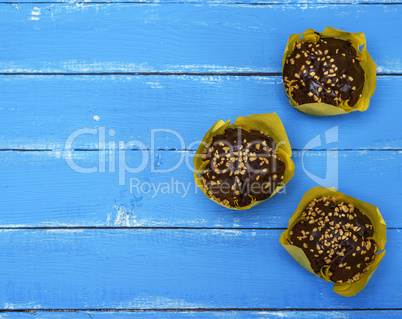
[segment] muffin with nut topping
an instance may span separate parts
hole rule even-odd
[[[283,58],[283,83],[290,102],[295,108],[304,113],[319,116],[343,114],[358,110],[363,112],[368,108],[370,99],[374,93],[376,84],[376,65],[368,53],[366,47],[360,48],[366,42],[364,33],[350,33],[328,27],[321,33],[308,29],[302,34],[294,34],[290,36]]]
[[[248,131],[238,127],[236,128],[228,128],[220,134],[212,138],[205,149],[202,159],[209,162],[201,176],[201,180],[208,194],[213,198],[226,206],[233,207],[244,207],[250,205],[253,200],[261,201],[269,198],[282,181],[284,177],[285,168],[285,164],[276,153],[276,144],[270,136],[266,133],[253,130]]]
[[[291,159],[292,151],[284,128],[280,118],[274,113],[269,114],[255,114],[245,117],[238,117],[231,126],[230,121],[225,122],[220,120],[207,132],[194,157],[194,164],[195,170],[194,177],[196,183],[207,197],[219,204],[231,209],[248,209],[266,200],[274,195],[294,176],[294,164]]]
[[[369,218],[361,211],[352,204],[342,201],[338,201],[334,198],[325,196],[318,199],[312,200],[302,214],[300,222],[296,224],[290,232],[290,243],[302,249],[310,262],[311,266],[315,273],[319,274],[322,269],[325,269],[326,274],[331,281],[339,283],[345,282],[350,284],[360,279],[369,270],[369,265],[375,257],[378,250],[377,244],[372,238],[374,233],[372,224]]]
[[[344,296],[353,296],[364,288],[385,255],[386,233],[386,225],[377,207],[341,193],[333,188],[316,187],[309,190],[302,198],[296,210],[290,219],[288,228],[283,232],[279,240],[283,247],[291,254],[294,259],[306,269],[317,276],[327,281],[334,283],[334,292]]]
[[[293,53],[287,57],[283,73],[283,78],[286,88],[291,94],[294,101],[299,105],[309,103],[321,102],[336,106],[344,101],[348,101],[348,105],[352,107],[357,103],[358,98],[362,97],[362,93],[365,79],[364,72],[357,58],[356,51],[350,41],[330,38],[320,38],[316,44],[308,42],[297,43]]]

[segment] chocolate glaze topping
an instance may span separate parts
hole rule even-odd
[[[283,179],[285,169],[285,165],[275,153],[276,144],[270,137],[263,132],[252,130],[249,132],[239,128],[227,128],[222,135],[215,136],[209,143],[204,151],[203,160],[210,161],[204,172],[201,175],[201,179],[209,195],[226,206],[233,207],[243,207],[251,204],[254,199],[258,201],[269,198]]]
[[[304,220],[296,224],[290,232],[290,238],[291,244],[299,247],[303,250],[311,264],[312,269],[319,275],[321,268],[325,266],[329,267],[328,276],[331,281],[342,283],[344,282],[351,283],[358,280],[367,272],[369,263],[375,258],[377,250],[377,245],[372,238],[374,232],[372,224],[368,217],[361,211],[352,204],[341,202],[336,202],[333,198],[327,197],[322,197],[311,202],[304,211],[301,216]]]
[[[293,52],[286,60],[283,72],[283,79],[287,90],[290,88],[293,99],[299,105],[307,103],[322,102],[336,106],[347,99],[349,106],[354,106],[362,93],[364,84],[364,72],[356,57],[356,51],[349,41],[347,41],[331,38],[320,38],[316,45],[308,42],[301,43],[297,43]]]

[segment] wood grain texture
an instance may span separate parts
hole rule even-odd
[[[311,308],[351,309],[399,308],[402,300],[401,277],[395,275],[395,268],[401,261],[402,233],[398,230],[388,230],[387,254],[364,290],[353,298],[342,297],[332,291],[332,285],[310,274],[294,261],[278,241],[281,230],[51,230],[2,230],[0,234],[1,249],[0,254],[0,307],[4,309],[50,309],[121,308],[125,309],[202,308]]]
[[[141,173],[126,173],[126,186],[119,186],[118,163],[116,163],[116,172],[84,174],[74,171],[66,162],[65,158],[68,154],[53,152],[0,152],[0,206],[2,210],[0,217],[0,227],[58,227],[62,226],[135,227],[204,227],[265,228],[287,227],[289,218],[296,208],[303,194],[309,189],[318,185],[307,176],[302,167],[302,152],[294,152],[294,159],[296,167],[295,176],[285,188],[286,193],[278,194],[264,203],[250,210],[239,212],[226,209],[207,199],[194,184],[192,171],[187,166],[185,160],[175,171],[163,173],[160,171],[174,167],[184,155],[192,163],[192,152],[170,152],[162,151],[155,154],[155,172],[151,172],[151,159]],[[402,195],[400,185],[402,166],[402,152],[386,151],[344,151],[339,153],[339,190],[345,193],[378,206],[389,227],[402,227],[398,203]],[[304,167],[312,173],[324,178],[327,159],[327,151],[311,151],[304,154]],[[72,159],[82,167],[99,167],[99,154],[95,152],[73,152]],[[126,161],[130,167],[137,167],[141,161],[141,152],[129,151],[126,155]],[[130,178],[133,178],[132,185],[139,185],[130,189]],[[105,162],[108,169],[110,161]]]
[[[402,76],[378,76],[377,90],[371,101],[371,105],[367,112],[355,112],[344,116],[321,118],[304,115],[297,111],[289,104],[284,92],[281,77],[186,76],[114,76],[0,76],[0,149],[45,149],[60,150],[64,149],[67,138],[78,129],[87,128],[93,129],[104,127],[107,132],[112,128],[117,134],[113,137],[107,136],[107,141],[122,141],[126,143],[132,140],[138,140],[145,144],[146,148],[151,148],[151,130],[164,128],[176,131],[183,139],[183,144],[172,134],[155,133],[155,149],[170,149],[197,148],[192,142],[200,140],[211,126],[219,119],[234,121],[240,115],[276,112],[281,118],[287,131],[292,148],[297,149],[310,148],[306,144],[316,136],[335,126],[339,126],[339,138],[337,143],[324,144],[318,148],[361,149],[402,149],[402,140],[400,129],[402,122],[399,89],[402,85]],[[99,135],[83,134],[74,141],[73,148],[84,149],[99,148]]]
[[[282,55],[289,35],[302,32],[307,28],[324,29],[327,25],[353,32],[366,32],[369,51],[378,65],[378,73],[402,73],[402,65],[399,53],[401,39],[400,30],[402,26],[401,13],[402,7],[398,5],[360,5],[288,4],[280,5],[204,4],[103,4],[58,4],[22,3],[17,5],[0,5],[0,16],[7,16],[6,20],[1,20],[0,49],[1,55],[0,72],[8,73],[23,72],[65,72],[69,73],[108,72],[231,72],[237,73],[262,72],[281,72]]]
[[[246,319],[250,318],[255,319],[284,318],[302,318],[319,319],[323,318],[336,319],[347,319],[352,318],[356,319],[377,318],[397,318],[402,315],[402,311],[398,310],[378,310],[362,311],[358,310],[350,311],[345,310],[329,311],[317,310],[319,311],[226,311],[208,311],[204,312],[196,311],[148,311],[144,312],[116,311],[85,311],[63,312],[58,311],[46,312],[32,310],[31,312],[22,313],[18,312],[8,312],[0,313],[0,319],[12,319],[16,318],[29,319],[35,318],[52,319],[62,318],[75,319],[90,319],[129,318],[150,319],[156,318],[167,319],[198,318],[202,319],[207,318],[238,319]]]

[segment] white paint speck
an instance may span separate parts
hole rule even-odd
[[[121,205],[115,205],[114,207],[116,214],[114,222],[114,225],[118,227],[128,227],[139,226],[139,225],[136,221],[136,216],[134,212],[134,210],[127,209],[125,206]],[[108,218],[109,220],[109,215]]]
[[[31,13],[32,17],[31,15],[30,20],[32,20],[36,21],[40,19],[39,17],[41,14],[40,8],[34,7]]]
[[[159,84],[161,83],[155,82],[147,82],[145,83],[151,86],[151,88],[155,88],[160,89],[163,87]]]
[[[19,303],[15,304],[9,303],[5,303],[4,306],[5,309],[17,309],[21,307],[25,308],[26,309],[39,309],[43,307],[41,305],[34,302],[26,302],[24,303]]]
[[[41,14],[40,9],[41,8],[34,7],[34,8],[31,13],[33,15],[39,16]]]
[[[108,213],[107,216],[107,226],[111,226],[110,225],[112,215],[112,213]]]

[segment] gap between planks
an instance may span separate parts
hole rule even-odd
[[[89,73],[81,72],[74,73],[68,72],[1,72],[0,76],[114,76],[118,75],[135,76],[242,76],[246,77],[253,76],[282,76],[282,73],[278,72],[87,72]],[[377,76],[402,76],[402,73],[378,73]]]
[[[28,226],[21,227],[15,226],[17,227],[0,227],[0,230],[130,230],[128,229],[135,230],[250,230],[254,231],[259,230],[285,230],[288,228],[282,227],[208,227],[174,226],[165,227],[153,226],[115,226],[111,227],[105,226],[48,226],[26,227]],[[386,230],[398,230],[402,228],[396,227],[387,227]]]
[[[79,312],[83,311],[88,312],[213,312],[242,311],[246,312],[251,311],[275,312],[273,311],[317,311],[321,312],[332,311],[340,311],[338,312],[347,311],[384,311],[395,310],[397,311],[402,310],[402,308],[354,308],[348,309],[326,308],[321,308],[317,309],[313,308],[166,308],[144,309],[137,308],[131,309],[109,308],[102,309],[97,308],[93,309],[87,308],[89,309],[0,309],[0,313],[9,312],[19,313],[26,312],[34,313],[37,312]]]
[[[347,152],[352,151],[371,151],[375,152],[379,151],[384,152],[390,151],[391,152],[398,152],[402,151],[402,149],[396,148],[374,149],[373,148],[369,149],[348,149],[350,148],[340,149],[335,148],[327,149],[295,149],[297,148],[291,150],[296,152],[311,151],[339,151],[343,152],[343,151]],[[6,149],[0,149],[0,152],[57,152],[61,149],[18,149],[8,148]],[[97,149],[89,148],[87,149],[79,148],[77,149],[69,149],[64,151],[69,152],[97,152],[112,151],[116,151],[117,149]],[[179,149],[174,148],[170,149],[157,149],[153,151],[180,152],[196,152],[196,149]],[[149,149],[119,149],[117,150],[124,151],[152,151]]]

